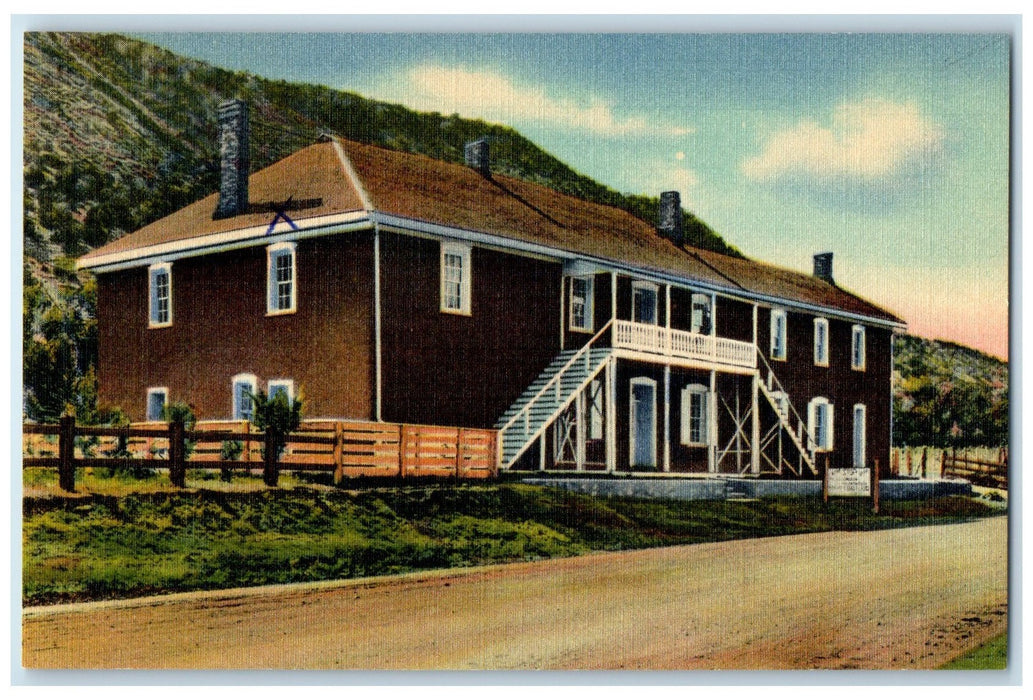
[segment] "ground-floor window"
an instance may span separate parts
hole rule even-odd
[[[164,410],[167,403],[168,395],[168,389],[165,387],[152,387],[147,390],[147,398],[146,421],[160,421],[164,419]]]
[[[681,414],[680,437],[682,444],[692,446],[703,446],[708,444],[708,406],[709,390],[701,384],[692,384],[683,389],[681,397]]]
[[[278,394],[284,394],[288,403],[292,401],[294,397],[294,388],[293,381],[289,379],[274,379],[268,381],[268,396],[270,400],[274,399]]]
[[[251,374],[241,374],[234,376],[232,381],[233,403],[233,420],[246,420],[250,421],[253,415],[253,396],[257,389],[257,380],[255,376]]]
[[[808,405],[808,431],[818,451],[827,451],[833,449],[833,421],[834,407],[826,397],[815,397]]]
[[[866,467],[866,407],[861,404],[854,405],[853,446],[853,459],[854,467]]]

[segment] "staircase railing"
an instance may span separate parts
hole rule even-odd
[[[613,321],[611,318],[587,343],[564,364],[544,386],[515,414],[499,429],[499,445],[501,451],[503,443],[502,437],[522,416],[524,421],[524,434],[526,438],[532,437],[530,427],[530,416],[531,410],[541,398],[551,390],[555,391],[557,401],[561,401],[561,381],[566,372],[580,360],[584,360],[586,364],[586,371],[590,370],[590,357],[589,353],[592,347],[612,325]]]
[[[763,370],[767,376],[767,394],[775,390],[785,397],[785,407],[796,421],[799,433],[793,430],[793,426],[789,415],[783,415],[781,407],[775,406],[780,421],[797,444],[797,447],[802,449],[807,453],[803,455],[812,471],[815,471],[814,463],[814,453],[817,446],[805,422],[799,414],[790,400],[788,395],[763,353],[758,346],[756,355],[760,360]]]

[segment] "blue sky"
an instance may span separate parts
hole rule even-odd
[[[253,34],[154,34],[136,35],[182,54],[272,78],[317,83],[416,108],[509,124],[578,171],[624,192],[653,194],[677,188],[686,206],[750,257],[810,273],[812,253],[832,249],[838,283],[903,315],[914,333],[958,341],[1006,358],[1008,301],[1010,41],[1004,34],[376,34]]]

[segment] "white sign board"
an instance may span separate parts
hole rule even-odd
[[[871,468],[829,468],[828,473],[828,496],[842,496],[865,497],[871,496]]]

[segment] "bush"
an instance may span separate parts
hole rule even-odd
[[[220,459],[224,461],[235,461],[239,458],[243,451],[243,443],[238,440],[223,441],[220,452]],[[221,469],[221,479],[226,482],[230,482],[232,477],[232,470],[225,467]]]

